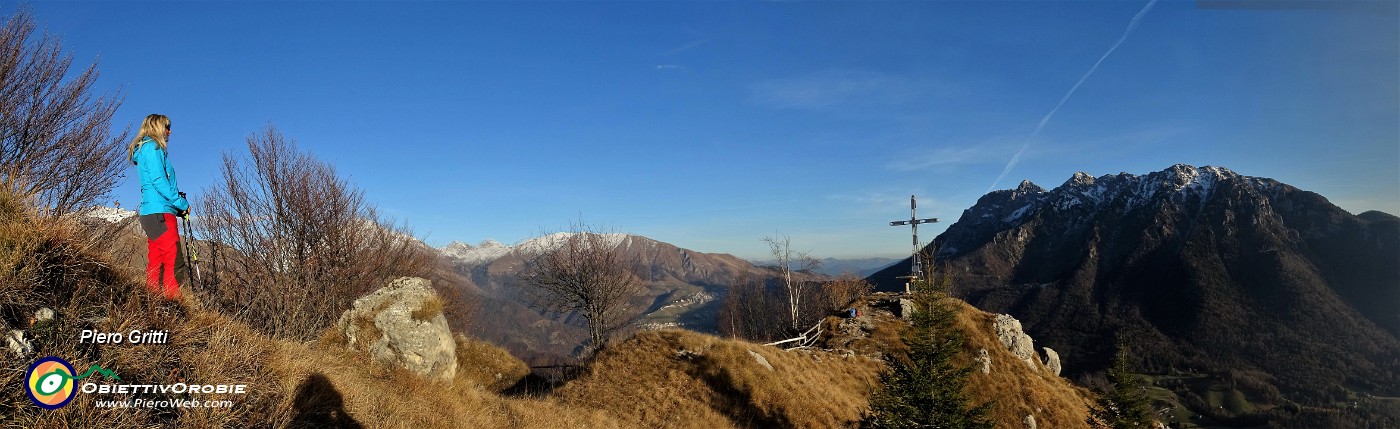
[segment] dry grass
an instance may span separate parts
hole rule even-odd
[[[321,427],[353,423],[372,428],[538,427],[542,428],[623,427],[600,411],[579,409],[548,399],[518,399],[499,396],[494,390],[524,373],[524,364],[493,346],[459,337],[459,376],[448,385],[370,363],[368,356],[333,346],[332,340],[309,344],[270,338],[233,319],[203,308],[194,293],[187,293],[181,302],[166,302],[149,295],[135,276],[116,269],[105,251],[86,244],[73,223],[36,220],[24,201],[0,195],[0,287],[6,298],[0,302],[0,316],[9,327],[25,329],[37,350],[30,358],[14,359],[6,352],[0,366],[0,428],[171,427],[196,428],[245,427]],[[116,372],[123,384],[224,383],[249,385],[247,395],[168,395],[143,399],[210,399],[235,401],[232,408],[96,408],[94,400],[126,400],[124,395],[81,394],[66,407],[51,412],[31,405],[22,387],[25,370],[35,356],[63,356],[80,372],[95,363]],[[77,337],[82,328],[114,333],[150,329],[170,331],[168,345],[78,344]],[[29,317],[40,307],[55,308],[58,318],[34,325]]]
[[[459,335],[455,339],[457,344],[456,357],[458,362],[457,383],[476,386],[494,392],[499,392],[514,385],[530,373],[530,369],[524,362],[512,355],[504,349],[484,341]]]
[[[967,353],[961,354],[961,364],[970,364],[978,349],[987,349],[991,358],[991,373],[986,375],[976,370],[971,376],[968,393],[975,402],[994,401],[989,416],[997,428],[1016,429],[1025,428],[1022,422],[1026,415],[1033,415],[1039,428],[1086,428],[1087,410],[1094,397],[1088,390],[1074,385],[1067,379],[1054,375],[1040,362],[1035,363],[1035,369],[1030,369],[1026,363],[1017,359],[996,337],[993,326],[996,315],[979,310],[960,300],[954,300],[954,305],[960,306],[956,323],[959,328],[969,333],[966,346]]]
[[[433,296],[423,302],[419,308],[411,312],[412,319],[422,322],[426,322],[430,321],[437,316],[443,314],[444,306],[444,301],[436,296]]]
[[[589,409],[604,410],[630,425],[641,427],[700,428],[751,427],[855,427],[864,416],[871,388],[876,384],[878,363],[863,357],[848,357],[822,352],[790,351],[685,331],[670,330],[642,333],[603,352],[583,376],[559,388],[553,394],[562,402]],[[750,351],[763,357],[773,367],[771,371],[760,364]]]
[[[241,427],[273,428],[297,427],[436,428],[476,427],[585,428],[640,427],[695,428],[758,427],[856,427],[864,417],[882,363],[867,356],[899,351],[899,320],[877,320],[868,338],[850,343],[857,354],[791,351],[684,331],[643,332],[602,352],[578,378],[541,397],[512,397],[498,393],[520,380],[529,370],[521,361],[493,344],[457,336],[458,376],[446,384],[373,363],[364,352],[347,351],[339,334],[328,330],[321,341],[307,343],[273,339],[232,318],[201,306],[198,293],[186,293],[182,302],[164,302],[148,294],[136,274],[116,267],[106,249],[81,237],[81,229],[67,222],[38,222],[20,199],[0,198],[0,317],[11,328],[25,329],[33,339],[37,356],[63,356],[81,370],[95,363],[113,370],[128,384],[228,383],[249,385],[247,395],[170,395],[169,399],[224,399],[236,401],[232,408],[99,409],[93,399],[124,399],[118,395],[81,395],[70,405],[54,412],[32,407],[23,389],[5,388],[0,396],[0,427],[171,427],[194,428]],[[1021,428],[1024,415],[1034,415],[1040,427],[1083,428],[1090,394],[1043,369],[1031,370],[1002,347],[992,332],[993,316],[961,303],[958,326],[969,333],[966,360],[985,347],[993,358],[991,375],[973,374],[969,389],[974,401],[996,400],[991,416],[1001,428]],[[75,339],[82,329],[116,332],[153,329],[170,331],[169,345],[79,345]],[[17,386],[32,358],[10,359],[0,360],[0,386]],[[57,309],[58,319],[35,325],[29,318],[40,307]],[[425,315],[444,312],[442,300],[421,309]],[[762,367],[755,355],[762,356],[773,368]]]

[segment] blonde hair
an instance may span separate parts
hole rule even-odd
[[[166,149],[166,133],[169,129],[170,125],[170,120],[167,116],[159,114],[149,114],[143,121],[139,132],[129,145],[128,150],[128,159],[132,159],[135,152],[145,138],[149,137],[156,141],[160,149]]]

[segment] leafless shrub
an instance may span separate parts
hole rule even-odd
[[[0,30],[0,182],[33,200],[44,216],[57,217],[91,205],[108,195],[119,179],[126,162],[122,145],[129,130],[118,135],[111,132],[111,119],[121,101],[118,95],[92,95],[98,74],[96,62],[66,80],[73,57],[64,54],[57,39],[47,36],[35,37],[36,26],[28,11],[22,9],[7,20]]]
[[[331,166],[303,152],[271,125],[265,131],[247,138],[248,153],[246,159],[223,154],[222,181],[207,191],[197,207],[201,218],[196,232],[219,248],[218,274],[200,287],[214,306],[274,336],[303,340],[313,339],[359,296],[383,286],[392,276],[411,275],[431,278],[437,261],[424,244],[412,238],[404,228],[391,225],[363,198],[363,193],[338,175]]]
[[[617,243],[612,240],[615,234],[599,234],[586,225],[576,223],[554,248],[542,252],[527,263],[522,279],[540,304],[550,311],[561,313],[575,312],[587,322],[590,335],[590,350],[593,354],[604,347],[611,336],[633,318],[634,309],[630,308],[628,301],[643,291],[645,286],[639,277],[637,264],[626,257]]]

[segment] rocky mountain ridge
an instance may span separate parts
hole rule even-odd
[[[1242,175],[1225,168],[1178,165],[1154,173],[1093,176],[1079,172],[1051,191],[1029,182],[985,195],[930,245],[937,249],[937,259],[956,274],[955,294],[986,311],[1012,314],[1038,341],[1074,358],[1064,368],[1071,375],[1103,367],[1118,336],[1135,343],[1139,368],[1163,373],[1192,370],[1221,374],[1249,374],[1251,389],[1243,394],[1262,404],[1304,403],[1325,404],[1363,392],[1394,396],[1400,380],[1400,219],[1377,211],[1351,215],[1319,195],[1270,179]],[[883,290],[902,289],[900,264],[870,277]]]

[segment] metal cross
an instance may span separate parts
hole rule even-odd
[[[899,278],[907,278],[906,289],[907,294],[909,291],[909,284],[919,278],[921,270],[921,264],[919,255],[920,249],[917,230],[918,224],[939,222],[937,218],[918,219],[916,214],[917,206],[915,196],[911,194],[911,218],[906,221],[896,221],[890,222],[890,226],[896,226],[909,225],[912,227],[913,239],[913,253],[911,267],[911,272],[909,276]]]

